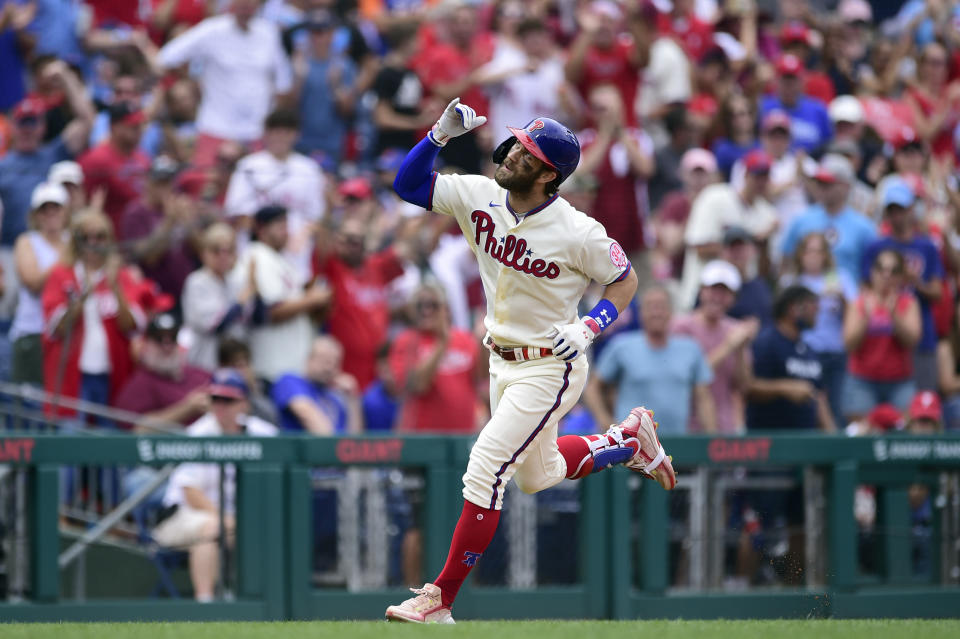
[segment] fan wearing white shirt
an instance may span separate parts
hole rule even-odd
[[[222,494],[220,468],[217,464],[185,463],[178,466],[169,479],[162,503],[173,512],[152,531],[153,538],[161,545],[171,547],[188,547],[190,556],[190,575],[197,601],[212,601],[219,569],[218,537],[221,529],[220,502],[222,497],[224,515],[222,526],[228,545],[233,546],[235,523],[236,471],[234,464],[225,464]],[[277,432],[276,426],[258,418],[248,415],[250,390],[242,375],[234,369],[221,369],[216,371],[208,388],[211,403],[209,412],[187,427],[186,435],[196,437],[235,436],[249,435],[257,437],[274,436]]]
[[[292,69],[282,46],[280,32],[276,25],[256,15],[260,7],[260,0],[232,0],[229,13],[208,18],[175,38],[162,47],[155,60],[156,66],[163,71],[189,63],[198,76],[203,95],[196,120],[198,132],[194,163],[201,166],[213,165],[219,145],[228,140],[250,143],[258,140],[263,132],[263,123],[276,95],[290,92],[293,82]]]
[[[562,57],[557,53],[553,39],[546,25],[539,19],[527,18],[518,25],[516,33],[521,48],[502,47],[491,61],[478,70],[475,79],[476,84],[483,86],[490,97],[490,131],[495,136],[494,145],[498,144],[508,137],[507,126],[517,122],[529,121],[539,114],[562,119],[563,111],[573,111],[570,86],[566,83]]]
[[[270,114],[265,121],[264,149],[241,159],[230,179],[225,198],[225,211],[230,218],[242,218],[235,226],[249,229],[253,214],[263,206],[282,206],[287,210],[288,238],[283,252],[305,282],[311,277],[310,263],[316,227],[325,213],[325,179],[317,163],[312,159],[292,150],[299,136],[299,117],[293,110],[279,109]]]

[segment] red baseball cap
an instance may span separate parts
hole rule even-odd
[[[883,403],[877,405],[867,416],[867,420],[873,427],[883,430],[893,430],[902,428],[903,424],[903,416],[899,410],[894,406],[888,403]]]
[[[373,195],[373,191],[369,181],[362,177],[355,177],[345,181],[338,187],[339,194],[345,197],[352,197],[359,200],[370,199]]]
[[[912,127],[905,125],[897,129],[897,131],[891,140],[892,145],[897,152],[907,146],[922,146],[922,142]]]
[[[804,22],[792,21],[785,24],[780,31],[779,38],[781,45],[785,45],[797,42],[801,42],[806,45],[810,45],[810,31]]]
[[[791,128],[791,118],[785,111],[779,110],[774,110],[769,112],[763,117],[761,127],[763,132],[767,132],[776,129],[784,129],[789,132]]]
[[[928,390],[918,392],[912,399],[909,409],[909,415],[911,419],[930,419],[938,422],[942,420],[942,407],[940,399],[937,393]]]
[[[146,120],[146,113],[136,105],[125,102],[121,102],[116,104],[111,105],[108,109],[109,120],[111,125],[118,124],[133,126],[143,124]]]
[[[776,70],[779,76],[793,76],[800,75],[804,70],[804,64],[802,60],[796,56],[791,54],[787,54],[780,57],[776,63]]]
[[[769,172],[772,165],[772,158],[769,153],[761,149],[755,149],[747,153],[743,160],[746,171],[750,173],[765,173]]]
[[[13,111],[13,119],[18,121],[23,119],[32,118],[39,118],[44,116],[46,112],[45,104],[41,100],[34,98],[25,98],[16,105]]]

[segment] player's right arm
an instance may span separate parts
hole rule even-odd
[[[433,170],[433,164],[440,150],[450,138],[462,135],[486,122],[486,116],[478,116],[474,110],[468,106],[459,104],[459,98],[455,98],[448,105],[438,121],[424,139],[419,142],[406,156],[394,181],[394,189],[401,198],[413,204],[432,210],[433,206],[433,190],[437,175]]]

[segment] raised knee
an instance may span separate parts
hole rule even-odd
[[[527,494],[533,494],[539,492],[542,488],[542,487],[533,482],[525,481],[519,478],[520,477],[515,477],[515,483],[518,488],[523,492]]]

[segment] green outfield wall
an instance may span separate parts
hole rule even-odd
[[[314,585],[311,580],[312,535],[310,469],[316,467],[399,467],[419,469],[424,479],[422,527],[424,574],[430,577],[442,568],[449,538],[461,508],[460,483],[472,440],[458,437],[272,438],[190,438],[111,436],[14,435],[0,436],[0,465],[27,472],[30,592],[24,602],[0,603],[0,621],[191,620],[374,619],[407,593],[399,588],[357,592]],[[947,474],[960,472],[960,436],[864,438],[770,435],[735,438],[688,437],[664,440],[685,482],[700,468],[811,468],[822,481],[825,547],[823,584],[732,593],[717,588],[692,593],[669,588],[667,494],[651,481],[631,489],[631,474],[621,468],[589,477],[581,483],[578,547],[569,560],[579,561],[579,584],[521,589],[477,587],[467,582],[457,603],[457,618],[605,618],[960,617],[960,592],[955,575],[934,574],[921,584],[909,574],[910,541],[908,535],[890,535],[880,543],[885,568],[881,579],[864,580],[857,573],[857,529],[852,515],[857,484],[877,485],[884,524],[889,530],[909,530],[908,486],[919,482],[934,487]],[[182,599],[128,598],[73,600],[57,560],[64,543],[60,536],[58,513],[61,468],[76,464],[159,465],[186,461],[236,464],[238,477],[235,599],[205,605]],[[119,570],[152,570],[150,564],[94,561],[87,561],[88,579],[120,579]],[[934,528],[939,532],[947,523],[941,521],[935,512]]]

